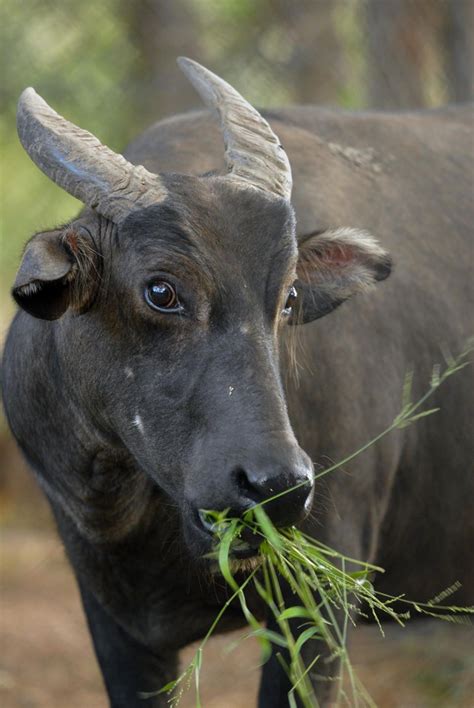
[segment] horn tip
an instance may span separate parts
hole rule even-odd
[[[224,84],[223,80],[218,77],[199,63],[186,57],[178,57],[177,62],[179,67],[193,86],[206,105],[212,109],[216,110],[216,102],[217,98],[216,93],[220,85]]]
[[[192,68],[205,68],[194,60],[188,57],[184,56],[178,56],[176,61],[180,69],[184,72]]]
[[[183,73],[192,81],[192,78],[196,76],[196,74],[200,74],[204,73],[204,67],[197,62],[189,58],[184,56],[177,57],[177,62],[178,66]]]
[[[33,105],[41,104],[44,102],[40,95],[31,87],[26,87],[22,92],[18,100],[17,109],[17,114],[19,114],[22,110],[27,109]]]
[[[20,95],[19,99],[19,103],[32,98],[38,95],[34,88],[30,86],[30,87],[25,88]]]
[[[178,65],[180,68],[190,62],[192,62],[192,60],[187,57],[183,56],[179,56],[176,60]]]
[[[183,56],[179,56],[176,61],[179,68],[189,79],[190,74],[194,74],[197,69],[201,68],[199,64],[191,59],[187,57]]]

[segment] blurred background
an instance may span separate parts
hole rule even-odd
[[[474,99],[474,0],[128,0],[0,0],[0,34],[3,70],[0,91],[2,111],[0,117],[2,199],[0,213],[0,344],[15,308],[8,294],[24,243],[33,232],[66,221],[76,213],[80,205],[52,184],[32,164],[17,141],[15,126],[16,101],[22,89],[31,84],[54,108],[119,152],[130,139],[155,120],[200,105],[194,92],[174,63],[180,53],[196,59],[233,83],[255,106],[270,107],[294,103],[314,103],[352,109],[395,109],[418,108]],[[0,421],[0,525],[1,529],[3,656],[0,660],[0,701],[3,706],[105,706],[75,590],[52,527],[48,509],[21,460],[2,417]],[[467,629],[428,626],[401,634],[390,628],[393,641],[384,643],[370,628],[357,640],[355,660],[363,678],[382,708],[421,706],[474,706],[474,674],[473,635]],[[219,679],[209,683],[206,706],[245,706],[256,690],[257,649],[251,648],[222,662],[223,639],[211,649],[209,673]],[[229,663],[238,668],[229,674]]]

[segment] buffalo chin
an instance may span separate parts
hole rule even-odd
[[[231,557],[229,560],[229,567],[232,574],[243,573],[249,573],[257,569],[263,562],[263,557],[260,553],[254,556],[243,558],[237,558]],[[211,566],[211,571],[213,575],[217,575],[221,574],[219,564],[213,560]]]

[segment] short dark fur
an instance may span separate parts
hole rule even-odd
[[[183,171],[162,178],[169,194],[166,202],[132,214],[118,227],[88,209],[70,225],[34,238],[27,247],[13,292],[21,307],[11,327],[4,354],[3,395],[10,426],[49,499],[76,576],[112,706],[167,705],[163,695],[144,701],[139,692],[155,691],[176,675],[178,650],[205,633],[229,592],[221,578],[211,575],[202,554],[209,548],[209,537],[199,525],[197,509],[230,507],[239,514],[252,495],[265,495],[264,479],[283,489],[311,469],[310,461],[339,460],[385,427],[399,411],[403,376],[414,365],[418,392],[426,389],[432,364],[440,360],[440,345],[459,351],[468,332],[469,269],[465,267],[472,221],[468,126],[464,111],[356,116],[297,108],[273,113],[275,129],[289,153],[295,179],[294,198],[301,252],[298,260],[293,211],[285,201],[216,177],[223,165],[218,133],[206,113],[195,113],[156,125],[128,149],[128,158],[155,172]],[[469,368],[456,375],[436,396],[442,412],[381,442],[353,463],[315,486],[313,509],[304,527],[323,541],[352,556],[381,563],[387,570],[380,589],[425,599],[459,579],[464,584],[455,601],[473,602],[473,517],[465,502],[473,493]],[[170,316],[153,311],[142,297],[147,284],[154,278],[168,279],[179,291],[185,310]],[[289,685],[275,656],[264,667],[259,703],[262,708],[284,708]],[[393,253],[398,268],[375,295],[359,297],[314,324],[291,328],[292,318],[310,323],[390,274],[389,256],[359,229],[371,229]],[[293,331],[301,342],[299,384],[289,381],[285,395],[279,372],[289,365],[278,344]],[[372,144],[380,162],[378,173],[353,164],[330,145],[343,141],[359,149]],[[271,509],[277,524],[300,519],[307,492]],[[282,314],[289,288],[297,277],[300,305],[289,320]],[[221,631],[243,624],[238,606],[223,616]],[[321,706],[329,699],[331,683],[314,679]],[[305,661],[326,650],[315,643],[305,644]],[[256,596],[248,599],[257,614],[263,613]],[[320,673],[337,670],[321,658]]]

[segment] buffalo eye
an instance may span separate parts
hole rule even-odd
[[[151,283],[146,287],[144,295],[147,304],[154,309],[161,312],[174,313],[181,311],[182,307],[177,296],[175,288],[169,283],[165,281],[157,281]]]
[[[291,314],[293,306],[296,302],[298,295],[296,288],[293,285],[289,290],[285,306],[283,310],[283,315],[288,316]]]

